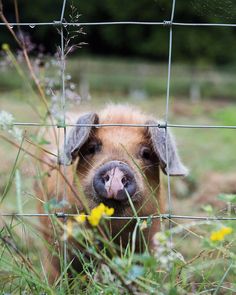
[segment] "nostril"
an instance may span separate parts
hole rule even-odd
[[[110,177],[107,173],[106,175],[102,177],[102,180],[104,184],[110,180]]]
[[[127,177],[125,176],[124,176],[121,181],[125,188],[127,188],[127,187],[129,183],[129,181]]]
[[[122,184],[125,185],[127,181],[127,179],[125,175],[121,180]]]

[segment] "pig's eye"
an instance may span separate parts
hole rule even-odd
[[[152,154],[152,152],[150,148],[146,147],[142,147],[140,151],[140,153],[141,157],[145,160],[151,160]]]
[[[100,151],[101,149],[101,144],[98,142],[90,142],[86,147],[83,152],[83,154],[87,156],[91,156]]]

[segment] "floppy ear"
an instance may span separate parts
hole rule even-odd
[[[164,128],[152,127],[148,127],[148,132],[149,132],[153,148],[158,157],[160,161],[160,165],[162,170],[165,174],[169,174],[171,176],[182,176],[186,175],[188,171],[187,169],[182,163],[178,154],[176,146],[174,141],[170,133],[165,130]],[[146,123],[152,125],[157,124],[159,123],[153,120],[151,120]],[[168,168],[167,165],[166,141],[166,135],[167,137],[168,159]]]
[[[64,151],[61,152],[61,156],[59,158],[59,164],[62,165],[71,165],[75,159],[79,150],[89,137],[91,130],[94,127],[86,126],[74,126],[70,131],[66,140],[66,143],[64,147]],[[98,124],[99,120],[98,115],[95,113],[87,113],[79,118],[76,123],[77,124]]]

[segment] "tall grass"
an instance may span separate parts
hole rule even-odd
[[[222,227],[235,228],[232,222],[223,223],[199,222],[193,222],[189,224],[178,224],[174,222],[174,226],[171,231],[165,230],[155,236],[156,247],[153,253],[146,251],[139,253],[134,252],[134,240],[139,231],[144,230],[141,221],[137,218],[135,229],[129,243],[120,252],[119,248],[108,234],[106,241],[97,228],[88,228],[73,221],[73,230],[68,241],[68,252],[81,262],[82,268],[80,272],[73,270],[73,264],[69,255],[66,266],[64,265],[62,252],[55,253],[55,248],[42,238],[37,226],[33,225],[26,219],[13,218],[5,221],[1,231],[1,251],[0,255],[1,277],[1,289],[6,293],[16,294],[20,293],[47,294],[98,294],[102,293],[108,294],[234,294],[236,289],[235,282],[235,230],[221,241],[211,241],[211,232],[222,229]],[[50,253],[58,256],[62,266],[61,276],[53,283],[49,283],[50,274],[45,267],[41,251],[42,247],[47,247]],[[191,244],[197,246],[197,250],[191,258],[185,257],[179,252]],[[66,225],[55,219],[53,225],[59,229],[69,230]],[[107,219],[102,219],[100,226],[106,228],[109,222]],[[170,246],[169,241],[170,233],[174,238],[174,244]],[[58,234],[57,238],[60,244],[62,235]],[[70,270],[70,275],[66,275],[67,270]]]

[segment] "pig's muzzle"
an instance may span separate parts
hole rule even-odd
[[[118,161],[111,161],[106,163],[99,167],[94,176],[93,181],[93,186],[96,194],[99,198],[107,200],[110,199],[110,200],[125,201],[128,199],[128,194],[132,198],[136,192],[137,186],[134,174],[131,169],[126,163]]]

